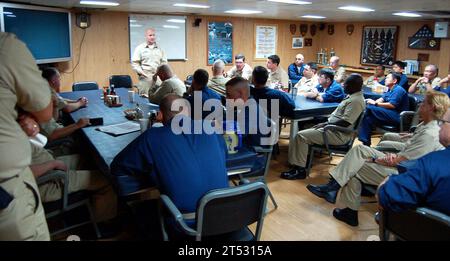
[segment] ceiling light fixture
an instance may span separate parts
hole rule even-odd
[[[364,7],[354,6],[341,6],[343,7],[338,7],[338,9],[350,11],[363,12],[372,12],[376,10],[373,9]]]
[[[177,3],[172,5],[178,7],[183,7],[198,8],[209,8],[211,7],[206,5],[192,4]]]
[[[98,1],[80,1],[80,4],[85,5],[91,5],[108,6],[119,6],[119,3],[115,2]]]
[[[312,2],[305,1],[291,0],[267,0],[270,2],[274,2],[283,3],[292,4],[305,5],[312,4]]]
[[[262,13],[262,11],[250,10],[238,9],[234,9],[236,10],[231,10],[225,11],[225,13],[238,14],[248,15],[249,14],[257,14]]]
[[[324,19],[327,17],[315,15],[304,15],[300,17],[304,18],[319,19]]]
[[[422,15],[416,13],[404,12],[395,12],[397,13],[393,13],[393,15],[407,17],[421,17]]]

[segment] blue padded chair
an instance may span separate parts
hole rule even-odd
[[[63,171],[56,171],[51,173],[43,175],[36,180],[38,185],[42,185],[48,182],[55,182],[62,183],[61,185],[63,189],[61,199],[55,201],[42,203],[43,205],[47,220],[55,218],[60,218],[63,222],[62,228],[51,230],[51,236],[56,236],[56,235],[87,224],[92,224],[96,237],[100,239],[101,233],[94,219],[93,210],[90,201],[90,193],[87,191],[79,191],[68,194],[69,183],[68,174]],[[88,216],[85,221],[77,222],[67,222],[66,218],[70,217],[69,212],[84,206],[87,210]]]
[[[109,81],[110,87],[113,83],[115,88],[132,88],[132,80],[130,76],[128,75],[112,75],[111,77],[110,75]]]
[[[357,136],[358,130],[362,121],[365,111],[363,111],[360,115],[352,128],[348,128],[340,126],[334,125],[329,124],[324,127],[324,132],[322,133],[323,137],[324,145],[314,144],[309,146],[309,155],[307,159],[307,174],[309,175],[313,160],[315,151],[319,151],[317,152],[327,151],[330,159],[330,163],[331,165],[332,156],[333,154],[344,155],[350,150],[353,146],[354,141]],[[327,131],[333,132],[337,131],[353,135],[353,138],[349,140],[346,144],[340,145],[330,145],[328,142]]]
[[[409,130],[413,122],[413,119],[416,112],[418,108],[418,103],[419,103],[416,97],[410,94],[408,94],[409,102],[409,109],[408,111],[404,111],[400,113],[400,122],[399,126],[391,125],[383,125],[379,127],[379,129],[390,132],[403,132]]]
[[[97,82],[89,81],[91,82],[85,81],[87,82],[77,82],[73,83],[72,87],[72,91],[82,91],[91,90],[95,90],[99,89]]]
[[[195,228],[188,227],[182,214],[167,195],[161,195],[160,216],[160,222],[163,233],[164,241],[169,239],[167,231],[170,225],[174,226],[189,239],[195,238],[196,241],[206,240],[213,241],[217,240],[224,241],[258,241],[261,234],[268,191],[267,186],[261,182],[256,182],[238,186],[208,191],[199,201],[195,216],[196,223]],[[257,223],[254,235],[248,228],[249,224]]]
[[[240,149],[238,153],[234,154],[228,155],[227,160],[227,165],[228,175],[231,177],[238,176],[241,183],[250,183],[249,178],[253,181],[258,181],[262,182],[266,185],[266,176],[268,176],[271,157],[272,156],[273,146],[265,148],[259,146],[255,146],[249,149],[244,147]],[[273,195],[267,187],[269,196],[273,204],[276,210],[278,206]]]
[[[379,236],[382,241],[389,241],[393,236],[396,240],[415,241],[446,241],[450,240],[450,216],[438,211],[433,210],[425,207],[420,207],[420,208],[408,210],[406,211],[397,213],[390,210],[382,210],[376,214],[376,219],[379,224]]]

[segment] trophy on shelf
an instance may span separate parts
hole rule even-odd
[[[323,52],[322,59],[322,64],[324,65],[328,65],[328,53],[326,47]]]
[[[334,56],[336,56],[336,54],[333,47],[332,49],[331,47],[330,54],[330,58]]]
[[[320,52],[317,53],[317,61],[316,59],[317,64],[321,64],[322,62],[323,50],[321,47]]]

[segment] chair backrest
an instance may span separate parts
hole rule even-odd
[[[418,100],[414,95],[410,94],[408,94],[409,108],[409,110],[415,112],[418,108]]]
[[[109,81],[110,87],[113,83],[115,88],[132,88],[132,80],[130,76],[128,75],[112,75],[111,77],[110,75]]]
[[[362,123],[363,118],[365,114],[365,110],[364,109],[358,117],[353,127],[353,129],[355,132],[354,136],[353,137],[349,142],[348,144],[350,147],[350,149],[353,145],[354,141],[358,134],[358,132]]]
[[[213,190],[204,195],[199,202],[197,210],[197,241],[203,236],[219,235],[245,228],[249,225],[258,222],[255,234],[255,240],[259,239],[262,228],[268,192],[267,186],[262,182],[255,182],[233,187]]]
[[[388,210],[382,210],[379,222],[380,240],[388,240],[391,232],[397,239],[404,240],[414,240],[412,241],[421,240],[450,240],[450,217],[440,212],[425,208],[418,208],[414,210],[409,210],[398,213]]]
[[[192,84],[193,79],[193,75],[188,75],[186,78],[186,80],[184,82],[187,87],[190,87]]]
[[[85,81],[87,82],[77,82],[73,83],[72,87],[72,91],[82,91],[91,90],[95,90],[99,89],[97,82],[89,81]]]

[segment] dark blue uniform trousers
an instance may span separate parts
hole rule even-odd
[[[397,111],[375,106],[370,104],[366,109],[366,110],[359,132],[359,140],[365,145],[370,146],[371,142],[371,133],[373,128],[377,126],[386,125],[391,125],[398,126],[400,122],[400,116]]]

